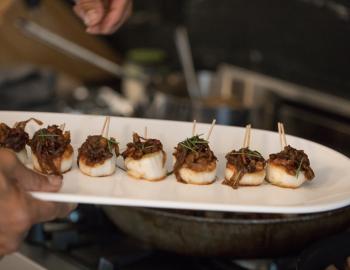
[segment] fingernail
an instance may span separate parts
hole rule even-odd
[[[62,183],[62,176],[53,175],[49,175],[48,178],[50,184],[54,186],[60,186]]]
[[[72,211],[77,208],[78,204],[76,203],[68,203],[68,206],[71,211]]]
[[[90,27],[86,29],[86,32],[90,34],[94,34],[98,33],[98,30],[96,28],[92,28]]]
[[[89,26],[90,25],[95,23],[97,19],[97,15],[95,11],[91,10],[92,11],[88,11],[84,16],[84,21],[85,25]]]

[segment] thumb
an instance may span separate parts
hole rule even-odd
[[[41,174],[35,172],[29,169],[22,164],[17,158],[15,154],[11,151],[0,151],[0,158],[1,162],[0,166],[3,173],[10,179],[15,179],[20,187],[26,190],[31,191],[42,191],[53,192],[57,191],[61,188],[62,184],[62,176],[57,176],[51,175],[47,177]]]
[[[82,19],[87,26],[92,26],[97,24],[100,23],[103,18],[105,14],[105,8],[102,0],[78,0],[74,8],[75,13]]]
[[[45,176],[35,172],[34,171],[27,168],[23,165],[21,165],[17,172],[14,173],[16,179],[19,184],[19,186],[28,191],[36,191],[57,192],[61,188],[62,184],[62,176],[56,175],[51,175]]]

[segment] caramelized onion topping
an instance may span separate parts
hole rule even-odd
[[[293,176],[297,177],[300,172],[304,172],[306,179],[311,180],[313,179],[315,175],[313,171],[310,166],[310,162],[308,157],[303,150],[297,150],[289,145],[284,148],[284,150],[278,153],[274,154],[270,154],[269,159],[271,163],[276,165],[285,167],[287,173]]]
[[[92,136],[88,136],[86,140],[78,150],[78,159],[83,158],[85,163],[90,166],[98,164],[102,164],[106,160],[113,156],[113,150],[118,157],[119,155],[119,148],[118,144],[114,138],[108,139],[100,135],[94,135]]]
[[[32,118],[30,118],[30,119],[16,123],[13,128],[11,128],[4,123],[0,123],[0,147],[8,148],[11,149],[16,152],[19,152],[25,148],[25,146],[29,141],[29,137],[28,133],[25,132],[25,128],[28,122],[34,120],[37,124],[42,125],[42,122],[36,119]]]
[[[63,132],[57,125],[53,125],[46,128],[38,130],[33,137],[29,142],[29,146],[31,147],[32,151],[36,156],[38,160],[40,166],[43,172],[46,173],[61,174],[60,170],[60,166],[64,152],[67,150],[70,145],[70,132],[67,131]],[[60,159],[60,162],[54,162],[55,159]]]
[[[240,181],[246,173],[253,173],[261,171],[265,169],[266,162],[262,155],[257,151],[253,151],[248,148],[242,148],[237,151],[233,150],[226,155],[227,163],[232,165],[235,167],[236,171],[229,180],[225,179],[222,184],[228,185],[234,188],[238,187]]]
[[[179,173],[180,168],[188,168],[198,172],[214,170],[217,158],[211,150],[208,141],[203,139],[198,136],[193,136],[180,143],[175,147],[175,151],[173,155],[176,159],[173,170],[178,181],[183,182]]]
[[[127,144],[127,148],[122,154],[123,158],[125,159],[129,157],[133,158],[133,159],[137,160],[141,159],[144,155],[154,153],[159,151],[163,151],[163,148],[162,144],[159,140],[155,139],[146,139],[140,136],[136,133],[134,133],[133,136],[133,142],[131,142]]]

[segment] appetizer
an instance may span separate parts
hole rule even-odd
[[[70,131],[63,131],[64,127],[60,128],[56,125],[52,125],[37,131],[29,142],[32,152],[33,168],[38,171],[45,174],[53,174],[60,175],[70,170],[72,166],[73,162],[73,149],[70,143]]]
[[[249,149],[250,136],[250,132],[251,126],[247,124],[246,129],[246,133],[244,141],[243,148],[237,151],[233,150],[226,155],[227,162],[225,172],[225,179],[222,184],[228,185],[236,189],[239,185],[244,186],[256,186],[262,184],[265,178],[265,168],[266,162],[262,155],[257,151],[253,151]]]
[[[12,129],[4,123],[0,123],[0,147],[7,148],[13,150],[16,154],[19,160],[23,163],[27,163],[28,157],[26,147],[29,141],[29,136],[27,132],[25,132],[25,128],[28,122],[35,121],[38,125],[42,125],[42,122],[34,118],[30,118],[30,119],[16,123]]]
[[[78,150],[78,166],[81,171],[85,174],[89,176],[99,177],[112,175],[116,169],[116,160],[119,155],[119,149],[118,144],[114,138],[108,138],[109,122],[110,117],[107,117],[101,134],[105,135],[98,135],[88,136],[85,142],[81,146]],[[105,126],[106,128],[106,132],[104,132]]]
[[[209,146],[209,137],[212,129],[215,123],[215,119],[212,124],[211,128],[206,139],[201,138],[200,135],[195,135],[195,121],[192,134],[193,136],[179,143],[178,144],[173,154],[174,158],[174,167],[173,171],[178,181],[184,183],[202,185],[210,184],[214,182],[216,178],[216,174],[217,164],[216,165],[217,158],[211,150]]]
[[[161,180],[165,178],[167,173],[166,168],[166,154],[163,149],[162,143],[156,139],[150,139],[144,138],[140,136],[135,132],[133,135],[133,142],[127,143],[127,148],[122,154],[125,162],[125,166],[129,175],[133,177],[138,179],[142,179],[152,181],[156,181]]]
[[[310,166],[310,162],[308,157],[303,150],[298,150],[294,148],[289,145],[287,145],[284,131],[284,127],[282,123],[278,123],[278,128],[281,140],[282,151],[278,153],[274,154],[270,154],[267,166],[267,180],[271,183],[278,186],[282,187],[291,188],[296,188],[302,185],[305,181],[313,179],[315,175],[313,171]]]

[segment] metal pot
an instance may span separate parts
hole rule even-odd
[[[158,210],[154,209],[104,206],[104,210],[111,220],[124,232],[140,240],[147,242],[156,248],[182,254],[198,256],[226,256],[246,258],[277,256],[284,255],[300,249],[316,240],[343,230],[350,225],[350,207],[337,210],[313,214],[293,215],[284,215],[244,214],[191,211]]]
[[[180,97],[161,92],[157,92],[154,99],[146,113],[146,117],[171,120],[188,121],[195,119],[200,122],[210,123],[214,118],[218,124],[235,125],[243,125],[249,121],[251,114],[250,110],[241,106],[235,106],[230,102],[223,101],[215,102],[208,102],[208,100],[202,100],[192,101],[188,98]]]

